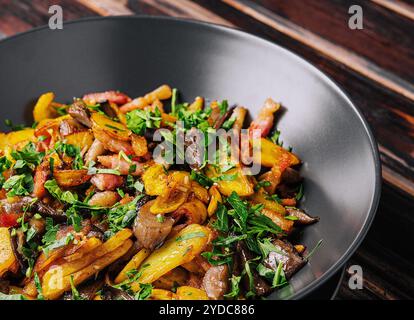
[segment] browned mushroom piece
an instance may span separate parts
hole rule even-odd
[[[319,217],[313,217],[307,214],[304,210],[296,208],[288,207],[286,208],[287,214],[287,215],[296,217],[295,223],[302,225],[307,225],[315,223],[319,221]]]
[[[92,127],[92,123],[90,119],[90,114],[89,110],[86,105],[82,100],[76,100],[68,109],[68,114],[70,115],[76,120],[80,123],[89,128],[91,128]]]
[[[74,119],[66,119],[61,122],[59,126],[59,132],[62,137],[65,137],[72,134],[80,131],[85,130],[85,127],[79,123],[79,122]]]
[[[150,212],[150,208],[153,204],[155,200],[151,200],[144,204],[139,210],[136,218],[134,223],[133,230],[135,235],[139,242],[144,248],[152,250],[156,248],[161,245],[170,232],[174,223],[174,219],[170,217],[164,216],[161,219],[155,215]]]
[[[203,286],[209,298],[216,300],[223,299],[224,294],[228,291],[228,285],[229,271],[227,265],[222,265],[218,266],[213,266],[207,270],[204,276],[203,281]]]
[[[286,278],[289,279],[295,273],[299,270],[306,264],[306,260],[302,257],[301,257],[292,244],[284,240],[277,239],[272,243],[277,249],[277,251],[271,251],[268,256],[264,262],[265,266],[271,269],[276,271],[280,262],[283,264],[283,270]]]

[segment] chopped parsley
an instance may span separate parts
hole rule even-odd
[[[202,173],[194,170],[192,170],[190,176],[191,179],[197,182],[201,185],[205,187],[209,187],[213,185],[214,181]]]
[[[126,114],[127,126],[131,131],[138,135],[143,135],[148,128],[152,129],[155,128],[160,128],[161,122],[161,112],[157,107],[153,112],[149,110],[140,110],[136,109]]]
[[[45,247],[43,247],[43,251],[47,257],[51,250],[59,248],[67,245],[73,241],[74,240],[74,236],[72,233],[68,233],[66,236],[54,241]]]
[[[139,284],[140,288],[134,296],[134,299],[137,300],[147,300],[152,294],[153,287],[152,284],[145,284],[141,283]]]
[[[280,141],[280,136],[281,132],[279,130],[275,130],[271,137],[270,138],[271,141],[276,144],[280,146],[283,146],[283,142]]]
[[[130,202],[126,204],[116,206],[110,209],[107,214],[107,219],[109,223],[109,230],[105,235],[110,236],[116,232],[122,229],[131,225],[137,214],[136,209],[136,203],[145,195],[139,195]]]
[[[61,155],[65,155],[74,158],[73,162],[72,163],[72,169],[78,170],[83,169],[84,165],[82,157],[80,152],[80,148],[77,146],[65,143],[61,141],[58,141],[50,152],[56,152]]]
[[[36,271],[34,274],[34,280],[35,286],[37,290],[38,293],[37,298],[39,300],[44,300],[43,292],[42,290],[42,286],[38,275]]]
[[[299,184],[301,185],[298,187],[297,193],[295,197],[296,200],[298,201],[302,199],[304,194],[304,189],[303,184]]]
[[[263,205],[251,205],[246,201],[240,198],[234,191],[226,200],[223,204],[219,203],[216,213],[217,220],[210,225],[220,233],[218,237],[211,242],[213,246],[211,251],[202,253],[202,255],[211,265],[218,265],[229,264],[230,270],[233,263],[233,257],[236,249],[236,245],[239,241],[243,241],[247,246],[247,248],[256,256],[245,264],[245,268],[240,276],[233,275],[231,279],[232,289],[225,297],[232,298],[238,297],[239,292],[239,285],[240,281],[239,277],[244,275],[249,281],[249,289],[246,294],[246,298],[255,296],[255,292],[252,273],[254,269],[259,268],[258,272],[263,274],[265,270],[260,265],[263,260],[267,258],[269,252],[278,250],[271,242],[271,236],[277,236],[283,234],[282,229],[278,226],[269,218],[261,213]],[[276,283],[279,285],[283,283],[283,274],[279,272]],[[271,277],[267,277],[269,281],[273,282],[274,274],[274,270]]]
[[[224,297],[229,298],[238,298],[240,293],[240,286],[241,276],[237,276],[233,275],[232,276],[230,279],[231,285],[231,291],[224,295]]]
[[[82,297],[79,292],[76,288],[74,282],[73,275],[71,275],[70,278],[70,282],[72,295],[72,299],[75,300],[84,300],[86,299]]]

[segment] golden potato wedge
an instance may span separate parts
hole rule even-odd
[[[94,113],[90,116],[94,127],[96,127],[102,130],[107,134],[113,138],[117,140],[126,141],[130,140],[131,131],[123,124],[112,120],[106,116],[100,113]]]
[[[153,286],[160,289],[171,290],[178,285],[179,286],[183,286],[188,280],[188,272],[184,269],[180,267],[179,267],[170,271],[161,277],[153,283]]]
[[[176,294],[168,290],[154,288],[152,291],[151,298],[150,296],[149,300],[176,300]]]
[[[42,120],[47,119],[53,118],[57,116],[57,113],[55,109],[51,105],[55,97],[54,93],[52,92],[47,92],[49,93],[42,94],[39,98],[33,110],[33,117],[36,122],[38,122]]]
[[[128,272],[132,270],[137,269],[141,266],[142,262],[151,254],[150,250],[143,248],[145,249],[142,249],[135,255],[133,257],[128,263],[122,270],[115,279],[114,283],[118,284],[128,279]]]
[[[263,204],[266,209],[272,210],[278,213],[282,216],[286,215],[286,211],[284,207],[276,201],[274,201],[268,198],[269,196],[261,189],[260,189],[251,196],[250,197],[251,202],[255,204]]]
[[[299,164],[301,162],[297,156],[285,149],[265,138],[260,139],[261,146],[260,155],[260,160],[257,155],[260,153],[253,153],[253,159],[256,163],[260,163],[263,166],[268,167],[279,166],[283,171],[287,167]]]
[[[3,151],[4,154],[4,151],[7,145],[7,134],[2,132],[0,132],[0,151]]]
[[[187,202],[180,206],[177,210],[173,212],[172,216],[179,221],[184,221],[188,224],[203,224],[207,218],[207,210],[205,204],[197,198],[192,199],[192,200]]]
[[[206,175],[212,179],[216,178],[218,188],[221,194],[228,196],[234,191],[240,196],[249,196],[254,193],[254,189],[253,185],[246,175],[242,173],[242,169],[238,167],[231,169],[227,171],[223,174],[220,174],[212,165],[208,165],[206,169]],[[223,178],[223,175],[230,178]]]
[[[153,164],[152,166],[148,167],[145,171],[142,176],[143,184],[144,182],[145,191],[147,195],[156,196],[161,194],[166,191],[167,187],[167,175],[162,165],[158,164]]]
[[[107,130],[106,130],[101,127],[94,125],[92,128],[93,133],[96,139],[102,144],[104,148],[115,153],[123,152],[127,155],[133,155],[134,153],[131,143],[129,141],[118,139],[114,137],[114,134],[109,134]]]
[[[91,130],[84,130],[86,131],[82,131],[71,134],[65,137],[67,143],[76,146],[81,150],[82,150],[86,147],[87,151],[89,149],[92,144],[94,140],[94,136]]]
[[[154,214],[164,214],[172,212],[176,210],[185,203],[189,194],[191,188],[190,173],[183,171],[175,171],[170,173],[168,177],[168,186],[166,190],[160,195],[156,199],[150,209],[150,212]]]
[[[141,157],[147,154],[148,152],[148,148],[146,139],[142,136],[140,136],[133,134],[131,137],[132,143],[132,147],[136,155],[136,156]]]
[[[204,101],[203,97],[197,96],[193,102],[189,105],[188,110],[194,112],[198,111],[203,109]]]
[[[167,85],[162,85],[151,92],[142,97],[139,97],[124,105],[119,108],[122,113],[126,113],[131,111],[135,109],[143,109],[147,106],[151,104],[156,100],[163,100],[171,98],[172,92],[171,88]]]
[[[279,212],[271,210],[265,208],[263,209],[262,210],[262,214],[263,214],[269,218],[286,233],[289,234],[293,229],[294,221],[290,220],[284,218],[284,215],[279,213]]]
[[[151,254],[143,263],[139,271],[142,272],[139,282],[136,282],[132,284],[131,288],[135,291],[139,290],[139,283],[151,283],[157,280],[168,272],[177,267],[192,260],[196,256],[200,254],[208,242],[211,232],[209,228],[196,224],[192,224],[181,230],[175,237],[170,239],[162,246]]]
[[[102,245],[102,241],[99,239],[94,237],[90,237],[92,238],[87,239],[83,244],[72,253],[66,256],[66,255],[62,258],[67,262],[71,262],[81,258],[89,253],[99,246]]]
[[[80,270],[84,268],[96,260],[112,251],[117,250],[126,240],[132,236],[132,231],[129,229],[123,229],[110,238],[105,242],[95,248],[86,255],[81,257],[83,258],[67,262],[63,260],[57,263],[50,269],[46,272],[43,278],[46,281],[54,281],[57,277],[64,276],[71,274]]]
[[[204,290],[189,286],[182,286],[177,288],[177,290],[176,295],[178,300],[209,300],[207,295],[205,291]]]
[[[210,217],[215,214],[216,211],[218,206],[218,203],[222,203],[223,201],[220,193],[217,186],[213,185],[209,190],[210,197],[210,201],[207,210],[209,218]]]
[[[69,115],[64,115],[53,119],[49,119],[49,118],[41,120],[36,126],[34,135],[37,137],[45,135],[46,136],[50,136],[50,131],[57,132],[59,129],[60,123],[65,120],[67,120],[74,119]]]
[[[16,263],[16,259],[13,251],[9,229],[5,227],[1,227],[0,230],[0,277],[8,271],[14,268]]]
[[[191,190],[195,197],[200,200],[204,203],[206,204],[208,203],[210,198],[209,193],[205,187],[201,186],[198,182],[194,181],[191,181]]]
[[[67,245],[53,250],[46,255],[43,251],[38,258],[34,267],[34,271],[40,276],[38,277],[43,277],[48,268],[54,263],[60,264],[63,261],[70,262],[79,259],[103,243],[99,239],[92,237],[85,241],[75,245],[71,243]],[[34,297],[37,295],[37,289],[34,281],[32,277],[29,282],[27,282],[23,290],[25,294]]]
[[[31,128],[25,128],[25,129],[17,131],[13,131],[6,134],[6,141],[7,145],[13,148],[20,143],[25,142],[34,141],[34,134],[35,130]]]
[[[54,170],[53,175],[58,185],[62,187],[73,187],[78,186],[87,182],[91,177],[91,176],[87,174],[89,170]]]
[[[73,282],[76,287],[78,285],[121,257],[132,247],[133,243],[131,240],[127,239],[117,248],[94,260],[84,268],[76,272],[67,274],[65,276],[65,272],[57,272],[54,277],[47,277],[48,273],[42,278],[42,289],[45,299],[57,299],[66,291],[71,290],[71,278],[73,275]]]

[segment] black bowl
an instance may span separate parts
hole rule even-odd
[[[211,98],[224,99],[247,106],[254,116],[266,98],[271,97],[282,102],[287,110],[278,122],[285,146],[291,146],[304,162],[302,173],[305,178],[305,197],[300,205],[311,214],[320,216],[321,221],[305,230],[302,241],[311,249],[321,238],[325,242],[312,258],[310,263],[292,278],[291,287],[272,294],[270,298],[302,298],[325,282],[342,266],[362,241],[374,217],[380,193],[380,166],[376,144],[366,122],[360,112],[336,84],[310,64],[281,47],[243,32],[209,24],[172,19],[143,17],[111,17],[65,23],[63,30],[36,29],[5,40],[0,43],[0,75],[1,119],[9,118],[16,122],[24,121],[36,98],[43,92],[54,91],[59,101],[68,101],[87,92],[118,89],[132,96],[138,96],[164,83],[180,89],[184,99],[188,101],[199,95]]]

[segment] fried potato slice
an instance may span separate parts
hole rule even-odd
[[[200,254],[208,242],[211,232],[209,228],[196,224],[190,224],[182,230],[174,237],[165,242],[163,246],[153,252],[143,263],[139,270],[142,274],[138,281],[133,283],[130,287],[135,291],[139,290],[139,283],[151,283],[157,280],[165,274],[175,268],[194,259],[194,257]]]

